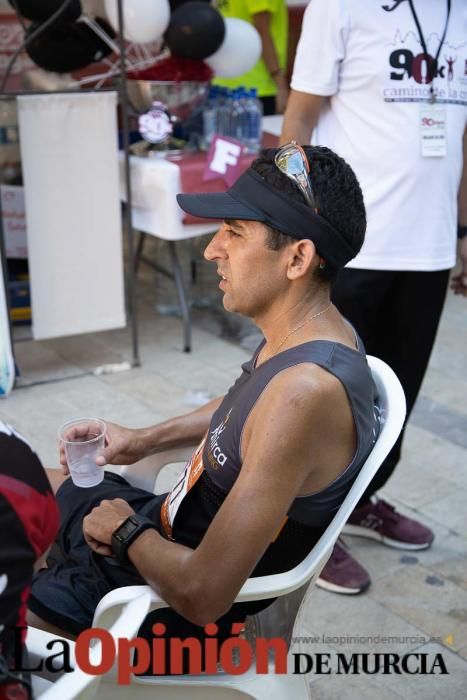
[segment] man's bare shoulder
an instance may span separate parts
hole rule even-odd
[[[246,458],[252,454],[256,469],[264,460],[269,474],[275,467],[278,474],[283,476],[283,465],[287,464],[288,479],[292,470],[303,477],[300,493],[309,493],[323,488],[339,475],[352,458],[356,448],[355,426],[350,403],[345,389],[339,379],[325,369],[311,363],[307,363],[289,368],[276,375],[267,386],[247,420],[242,443],[242,457]]]
[[[292,421],[297,425],[307,426],[309,430],[312,425],[319,426],[331,419],[331,410],[334,417],[338,422],[339,407],[348,408],[348,399],[342,383],[333,374],[313,363],[305,363],[282,370],[271,380],[258,401],[248,421],[252,429],[279,419],[284,427]]]
[[[345,393],[343,386],[339,379],[330,372],[314,363],[307,362],[285,369],[276,375],[265,390],[270,401],[277,394],[283,401],[287,401],[292,406],[296,405],[303,409],[307,408],[314,410],[323,405],[323,402],[334,401]]]

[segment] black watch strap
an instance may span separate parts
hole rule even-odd
[[[140,534],[144,531],[151,528],[156,529],[154,522],[149,518],[136,514],[132,514],[112,533],[111,542],[112,549],[119,562],[123,564],[128,562],[127,555],[127,551],[129,547]]]
[[[462,225],[458,225],[457,230],[457,235],[458,239],[461,239],[467,236],[467,225],[463,226]]]

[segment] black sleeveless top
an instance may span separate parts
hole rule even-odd
[[[282,352],[256,367],[256,361],[264,341],[257,349],[252,359],[242,366],[242,374],[230,389],[212,418],[206,438],[197,451],[201,465],[201,474],[179,502],[172,524],[171,538],[194,549],[198,545],[212,520],[232,487],[242,467],[240,452],[243,429],[249,414],[272,378],[285,369],[303,363],[314,363],[328,371],[341,381],[348,397],[357,433],[357,448],[352,461],[332,483],[317,493],[296,497],[289,510],[287,521],[274,541],[270,545],[254,570],[253,575],[263,575],[288,570],[301,561],[323,533],[345,498],[376,440],[379,430],[379,414],[376,390],[361,342],[357,339],[359,349],[355,350],[336,342],[318,340],[305,343]],[[284,464],[284,478],[287,478],[287,465]],[[173,487],[172,494],[177,493],[177,487]]]

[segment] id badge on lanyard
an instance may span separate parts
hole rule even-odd
[[[420,104],[419,121],[419,127],[421,150],[422,157],[443,157],[447,154],[446,131],[446,111],[445,106],[436,103]]]
[[[447,10],[444,28],[436,54],[430,64],[431,65],[429,78],[430,90],[432,97],[431,102],[420,104],[419,121],[419,129],[421,149],[421,155],[424,157],[443,157],[447,155],[446,132],[446,110],[445,106],[436,103],[436,94],[434,90],[433,82],[436,76],[436,69],[441,49],[445,40],[447,32],[451,10],[451,0],[446,0]],[[430,57],[424,35],[414,5],[414,0],[408,0],[410,8],[419,36],[425,57]]]

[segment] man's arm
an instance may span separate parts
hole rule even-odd
[[[292,89],[290,92],[284,117],[281,136],[279,141],[279,145],[295,140],[299,144],[305,145],[310,143],[312,131],[315,127],[319,117],[320,112],[326,97],[319,95],[297,91]]]
[[[467,227],[467,127],[465,128],[463,140],[463,170],[458,195],[458,225],[462,227]],[[455,294],[461,294],[467,297],[467,235],[459,240],[459,257],[461,269],[458,274],[452,277],[451,286]]]
[[[107,464],[120,465],[132,464],[147,456],[175,447],[197,444],[206,432],[213,414],[222,402],[223,397],[218,397],[201,407],[187,414],[173,418],[153,426],[137,429],[132,429],[112,423],[106,421],[106,446],[102,455],[95,460],[100,467]],[[64,472],[69,473],[64,449],[61,444],[60,449],[60,461]]]
[[[260,36],[262,45],[262,58],[269,73],[277,86],[276,105],[276,113],[283,113],[286,105],[288,92],[288,84],[284,73],[279,63],[279,60],[270,31],[271,12],[264,11],[252,15],[253,23]]]
[[[336,396],[303,379],[303,374],[286,372],[274,379],[274,389],[264,392],[248,421],[253,437],[245,444],[243,465],[238,478],[196,550],[163,539],[154,529],[143,532],[128,549],[128,556],[144,579],[179,613],[199,626],[217,619],[229,609],[243,584],[268,546],[279,533],[291,504],[307,479],[307,489],[313,462],[313,445],[329,438],[329,422]],[[94,549],[103,553],[110,543],[111,534],[132,511],[123,501],[106,501],[84,518],[83,531],[87,540]]]

